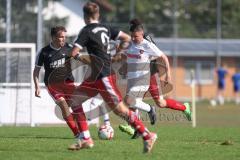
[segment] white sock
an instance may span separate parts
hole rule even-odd
[[[103,116],[104,124],[106,125],[110,125],[110,123],[109,114],[107,113],[106,112]]]
[[[223,105],[224,103],[224,97],[222,96],[221,95],[219,101],[220,105]]]
[[[235,104],[240,104],[240,98],[238,97],[237,97],[235,102],[237,103]]]
[[[135,103],[134,107],[142,111],[149,112],[151,109],[150,105],[144,102],[143,102],[141,98],[137,98],[136,101],[136,105]]]
[[[220,105],[223,105],[224,103],[224,97],[222,95],[218,95],[217,99]]]
[[[110,125],[110,121],[108,112],[105,106],[104,105],[100,105],[100,111],[103,116],[104,124],[106,125]]]
[[[111,125],[109,119],[108,120],[104,120],[104,125],[106,125],[110,126]]]
[[[79,138],[80,139],[89,139],[91,137],[90,134],[89,130],[85,131],[84,131],[80,133]]]

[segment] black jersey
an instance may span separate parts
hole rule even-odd
[[[108,76],[113,73],[113,71],[111,67],[111,55],[109,50],[108,49],[110,40],[116,40],[118,36],[120,31],[116,29],[109,26],[97,23],[93,23],[86,25],[81,31],[78,36],[77,40],[75,41],[75,45],[81,49],[84,47],[86,47],[91,60],[91,65],[92,73],[91,77],[95,79],[99,79]]]
[[[56,49],[50,44],[43,48],[41,50],[38,55],[37,54],[35,65],[39,67],[40,67],[44,65],[45,73],[44,78],[44,82],[47,86],[50,82],[62,82],[68,80],[72,81],[74,80],[73,77],[71,70],[71,64],[69,54],[72,48],[72,45],[66,43],[62,48],[58,49]]]

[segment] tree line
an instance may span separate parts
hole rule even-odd
[[[217,8],[217,0],[139,0],[129,1],[123,0],[107,0],[114,8],[111,12],[102,10],[101,20],[105,23],[110,23],[128,32],[128,21],[133,17],[139,18],[143,22],[147,32],[156,37],[174,37],[173,27],[175,22],[177,28],[178,34],[177,36],[181,38],[216,38]],[[12,0],[12,9],[11,42],[36,42],[37,36],[37,0]],[[223,38],[236,39],[240,37],[239,24],[240,26],[240,0],[221,0],[222,4],[221,9],[222,13],[221,20],[222,32],[221,37]],[[43,34],[45,44],[49,41],[49,28],[52,26],[57,24],[66,25],[69,17],[62,18],[60,19],[54,16],[50,19],[44,21]],[[6,0],[0,0],[0,42],[6,42]],[[43,0],[43,6],[47,8],[49,1],[62,1],[60,0]],[[131,6],[133,1],[135,6]]]

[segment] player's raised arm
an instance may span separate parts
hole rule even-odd
[[[116,46],[116,53],[112,58],[111,56],[112,62],[126,61],[125,60],[127,59],[126,54],[127,53],[125,53],[128,48],[130,44],[131,38],[129,35],[122,31],[120,31],[118,36],[117,39],[120,40],[120,44]]]
[[[118,46],[119,51],[128,49],[131,39],[131,37],[127,34],[121,31],[120,32],[118,38],[121,42],[120,43],[119,48]]]
[[[160,62],[161,61],[160,58],[162,58],[166,66],[166,81],[169,82],[171,81],[171,73],[170,66],[168,58],[165,53],[160,50],[155,44],[151,43],[149,43],[149,51],[151,51],[152,55],[153,56],[158,59],[156,60]],[[160,69],[159,67],[161,67],[159,64],[158,67]]]
[[[78,60],[86,64],[90,64],[91,62],[90,56],[87,54],[83,54],[81,53],[81,49],[79,47],[75,46],[74,46],[72,50],[70,52],[70,56],[77,60]]]
[[[164,53],[162,56],[162,57],[165,63],[166,67],[166,80],[167,82],[171,82],[171,72],[168,58]]]

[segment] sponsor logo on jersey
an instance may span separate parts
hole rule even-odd
[[[58,60],[57,60],[50,63],[50,68],[54,68],[65,67],[65,58],[63,58]]]

